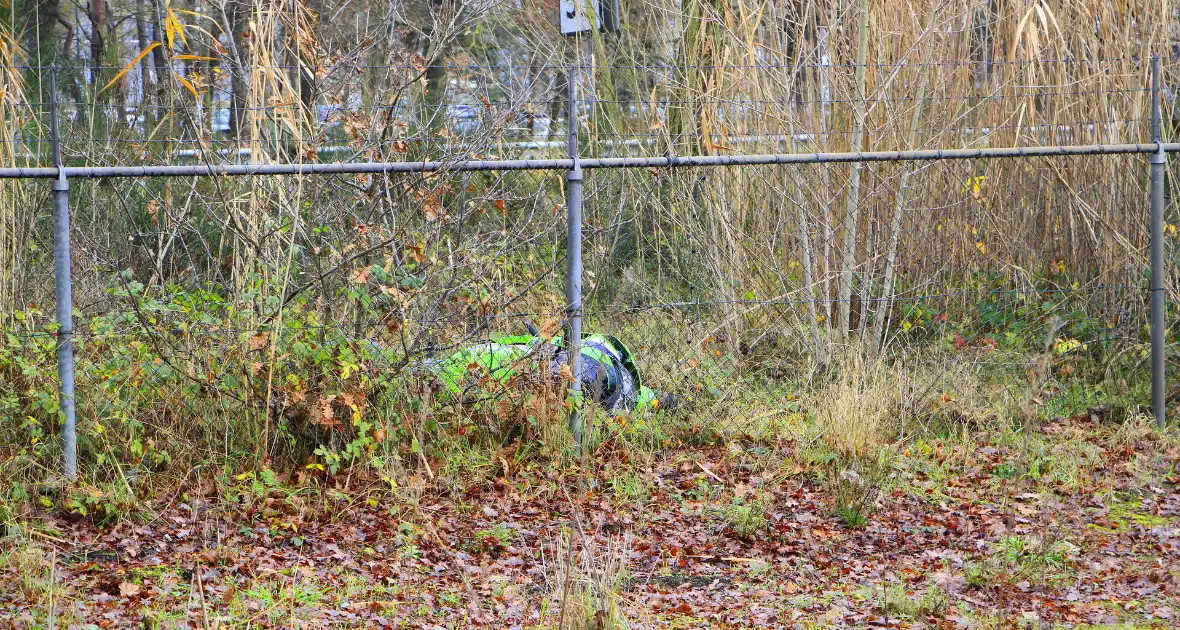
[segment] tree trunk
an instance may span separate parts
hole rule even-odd
[[[231,74],[231,107],[228,136],[242,141],[248,139],[248,133],[244,133],[248,119],[245,108],[248,107],[249,87],[247,75],[248,71],[249,51],[245,36],[248,28],[249,15],[252,5],[245,0],[232,0],[227,3],[226,16],[231,36],[231,54],[235,57]]]
[[[425,75],[426,84],[423,102],[427,122],[426,127],[431,138],[437,135],[446,124],[447,113],[439,109],[445,107],[445,93],[447,82],[447,71],[445,62],[451,41],[439,41],[449,39],[450,33],[442,33],[433,28],[424,44],[424,56],[428,64]],[[444,7],[444,0],[431,0],[430,7],[433,24],[438,25],[443,23],[441,12]]]
[[[426,84],[425,93],[423,101],[426,109],[425,114],[430,135],[435,137],[445,125],[446,112],[439,111],[445,101],[444,96],[447,75],[445,66],[441,65],[443,61],[441,53],[436,58],[431,60],[425,74]]]
[[[48,78],[41,75],[42,67],[57,65],[68,33],[60,33],[59,25],[62,21],[60,0],[33,0],[28,2],[13,2],[11,5],[15,14],[16,27],[13,32],[24,34],[24,49],[30,52],[27,62],[29,66],[26,75],[26,85],[30,94],[42,93],[47,95],[48,85]]]
[[[822,164],[814,167],[820,170],[821,189],[815,195],[819,204],[818,210],[823,229],[821,257],[820,264],[821,268],[824,327],[830,339],[833,324],[832,283],[832,254],[835,233],[833,225],[830,172],[829,165]],[[809,110],[813,130],[818,130],[821,150],[831,150],[828,130],[829,118],[829,108],[828,101],[831,82],[829,75],[830,69],[828,51],[828,31],[820,28],[817,32],[817,58],[816,83],[819,91],[810,98]],[[817,111],[816,102],[821,104]]]
[[[802,252],[802,271],[809,318],[808,327],[811,331],[816,350],[820,349],[821,339],[818,327],[818,317],[815,286],[812,270],[812,248],[810,236],[810,227],[807,215],[802,178],[799,170],[794,170],[795,194],[795,204],[797,208],[799,225],[799,239]]]
[[[903,170],[899,179],[894,212],[892,217],[890,242],[887,250],[881,298],[874,321],[874,348],[880,348],[883,343],[893,300],[893,285],[899,238],[902,225],[909,179],[914,169],[903,163]],[[914,150],[916,143],[919,123],[924,106],[929,83],[929,71],[923,71],[920,80],[916,103],[908,132],[907,149]],[[936,38],[937,17],[939,4],[935,3],[932,9],[921,62],[926,65],[932,57],[933,49]]]
[[[850,327],[851,304],[853,276],[857,261],[856,248],[858,235],[860,182],[861,169],[863,165],[859,162],[853,162],[851,168],[844,226],[844,241],[841,255],[842,261],[841,281],[839,299],[839,311],[838,332],[841,337],[846,337]],[[865,124],[866,70],[868,40],[869,0],[861,0],[856,76],[857,99],[854,103],[854,125],[850,150],[859,151],[863,149],[862,144]]]
[[[150,39],[148,33],[148,25],[145,17],[146,9],[144,0],[138,0],[135,12],[135,25],[138,49],[141,51],[146,49],[150,44]],[[140,94],[136,104],[142,104],[146,103],[148,99],[150,79],[151,72],[145,64],[141,64],[138,66]]]
[[[163,117],[164,113],[161,108],[168,102],[166,92],[168,83],[165,53],[162,46],[155,48],[152,53],[152,65],[154,69],[154,77],[153,84],[155,101],[150,109],[150,125],[153,129]],[[163,21],[161,10],[160,0],[154,1],[155,20],[152,30],[155,41],[163,42],[164,38],[161,32]]]
[[[568,110],[568,91],[567,86],[568,78],[565,72],[558,69],[554,71],[554,82],[550,92],[554,97],[550,99],[548,105],[549,109],[548,114],[550,122],[549,132],[551,136],[555,135],[558,120],[563,117]]]
[[[105,34],[107,27],[107,7],[106,0],[90,0],[89,9],[89,17],[91,29],[90,40],[91,83],[96,90],[102,87],[101,79],[103,74],[104,44]]]

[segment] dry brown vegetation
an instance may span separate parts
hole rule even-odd
[[[9,536],[0,540],[0,599],[23,625],[85,621],[100,613],[162,627],[194,622],[235,627],[392,622],[577,628],[947,624],[1005,627],[1019,614],[1044,609],[1043,623],[1135,623],[1169,619],[1175,609],[1176,437],[1143,421],[1147,164],[1141,155],[1058,158],[600,170],[587,173],[585,256],[588,328],[621,336],[635,352],[646,383],[677,396],[677,406],[630,418],[589,412],[587,449],[576,455],[564,426],[569,409],[554,382],[531,372],[484,384],[475,403],[446,403],[421,366],[492,333],[520,332],[522,314],[555,333],[563,316],[565,174],[535,171],[305,177],[157,178],[72,181],[82,481],[62,485],[57,464],[51,225],[46,182],[0,179],[0,520]],[[71,165],[455,159],[562,155],[569,65],[580,83],[579,141],[584,156],[773,153],[1150,142],[1149,56],[1161,55],[1165,140],[1172,137],[1175,20],[1170,4],[847,0],[625,2],[624,32],[577,43],[554,34],[552,5],[538,3],[91,0],[86,18],[53,8],[70,29],[18,7],[0,7],[0,167],[47,164],[47,66],[57,64],[66,158]]]
[[[349,144],[353,153],[330,156],[381,159],[509,152],[499,141],[517,113],[552,116],[552,138],[559,138],[564,62],[585,64],[593,75],[584,94],[598,103],[584,120],[588,153],[606,155],[622,150],[608,140],[639,139],[636,154],[834,151],[1135,142],[1149,141],[1148,56],[1160,53],[1172,27],[1163,8],[1145,4],[1094,7],[1037,3],[892,3],[860,1],[629,6],[624,34],[595,36],[591,60],[577,47],[554,36],[545,7],[487,4],[407,5],[399,10],[352,2],[345,6],[259,2],[172,7],[177,26],[148,30],[169,39],[111,87],[64,72],[62,100],[83,100],[77,126],[67,134],[66,151],[80,163],[168,163],[173,149],[245,148],[256,162],[309,159],[315,146]],[[619,265],[616,242],[630,219],[641,229],[634,255],[660,258],[660,249],[687,247],[700,259],[696,290],[714,299],[804,297],[841,300],[820,306],[826,332],[877,325],[874,338],[885,338],[890,302],[867,302],[921,286],[921,292],[990,268],[1026,288],[1059,266],[1074,278],[1118,285],[1137,276],[1144,242],[1140,214],[1145,169],[1140,158],[1093,158],[948,164],[899,163],[689,172],[597,174],[605,203],[592,206],[602,224],[603,266]],[[309,232],[326,224],[314,211],[370,225],[389,212],[408,220],[445,213],[447,222],[464,221],[463,201],[444,193],[453,181],[416,184],[384,178],[332,182],[260,177],[250,182],[127,182],[83,194],[78,230],[95,269],[147,266],[159,283],[209,275],[241,290],[252,272],[282,269],[298,262],[292,246],[322,247]],[[10,304],[44,300],[45,256],[25,246],[31,236],[40,242],[29,185],[8,184],[5,215],[7,268],[28,270],[19,284],[9,278]],[[41,112],[20,102],[46,98],[44,84],[22,90],[23,80],[43,81],[43,74],[8,72],[6,127],[36,139]],[[455,138],[438,107],[450,103],[478,103],[488,101],[480,134]],[[232,85],[235,130],[210,131],[216,83]],[[562,203],[558,176],[539,174],[544,181],[514,182],[517,195],[546,197],[538,210]],[[130,87],[134,79],[149,88],[142,125],[130,129],[116,120],[136,105]],[[116,69],[138,52],[115,44],[103,54]],[[32,35],[14,16],[7,48]],[[238,38],[239,15],[251,22],[250,37]],[[401,30],[383,35],[383,10]],[[225,51],[207,35],[233,34]],[[38,51],[7,60],[36,65]],[[798,277],[786,282],[773,271],[796,268]],[[1164,85],[1172,75],[1171,56],[1163,55]],[[529,211],[529,204],[508,204],[510,216]],[[334,234],[347,234],[346,225],[328,220]],[[416,188],[404,201],[388,192]],[[144,6],[115,7],[138,17]],[[426,250],[443,244],[427,232]],[[324,118],[316,106],[341,107]],[[5,164],[25,163],[9,150]]]

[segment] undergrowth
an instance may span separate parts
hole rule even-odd
[[[78,319],[78,420],[82,481],[64,490],[57,482],[59,414],[56,392],[55,339],[45,313],[34,306],[17,312],[0,348],[0,436],[3,442],[1,516],[7,524],[50,507],[102,523],[133,515],[139,502],[176,483],[280,473],[284,484],[384,488],[410,507],[428,484],[456,493],[539,467],[575,472],[599,459],[618,457],[638,467],[669,447],[743,444],[771,455],[785,449],[827,489],[833,513],[849,526],[864,525],[899,473],[899,455],[991,431],[1020,445],[1021,459],[996,465],[997,473],[1076,487],[1096,463],[1094,450],[1081,441],[1062,450],[1032,438],[1032,428],[1063,416],[1122,423],[1121,438],[1136,444],[1150,432],[1138,422],[1148,386],[1139,362],[1143,339],[1119,346],[1103,334],[1102,323],[1067,295],[1053,301],[991,293],[955,318],[929,306],[905,305],[893,340],[883,353],[863,345],[791,346],[787,334],[737,340],[716,333],[690,343],[638,325],[625,329],[647,385],[657,388],[665,405],[644,413],[614,414],[566,398],[564,381],[554,380],[545,367],[524,362],[507,378],[492,378],[471,366],[468,389],[458,397],[424,374],[429,352],[404,342],[404,333],[435,335],[458,347],[489,334],[390,327],[360,329],[325,325],[315,301],[295,299],[284,307],[281,321],[261,320],[252,301],[227,299],[214,288],[147,287],[121,272],[106,290],[114,307],[102,314]],[[372,321],[387,321],[387,281],[375,271],[345,288],[351,300],[369,307]],[[769,507],[758,498],[742,498],[721,512],[730,529],[742,536],[757,536]],[[620,501],[643,501],[653,489],[625,469],[604,485]],[[581,455],[571,441],[566,420],[577,404],[588,426]],[[675,317],[661,313],[662,326],[676,325]],[[606,331],[620,326],[603,320]]]

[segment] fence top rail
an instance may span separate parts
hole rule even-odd
[[[914,161],[1095,155],[1171,153],[1180,152],[1180,143],[1135,143],[1024,147],[937,149],[894,151],[687,156],[580,158],[577,163],[584,169],[639,168],[663,168],[707,166],[776,165],[892,161]],[[148,165],[126,166],[67,166],[63,168],[66,178],[94,178],[206,176],[299,175],[350,174],[382,174],[466,171],[565,170],[574,168],[574,159],[468,160],[400,162]],[[59,176],[57,167],[0,167],[0,179],[51,179]]]

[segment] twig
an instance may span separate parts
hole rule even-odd
[[[206,600],[203,590],[203,582],[201,576],[201,568],[198,564],[194,571],[194,574],[197,582],[199,599],[200,599],[203,625],[206,630],[208,630],[209,626],[208,614]]]
[[[34,529],[30,529],[25,533],[32,535],[41,537],[58,543],[64,545],[73,545],[70,541],[65,540],[39,531]]]
[[[55,548],[51,555],[50,579],[49,600],[49,613],[48,626],[50,630],[56,630],[56,605],[55,607],[57,552]]]
[[[702,463],[698,461],[697,464],[703,471],[716,481],[720,483],[725,483],[723,480],[710,470],[707,466]]]
[[[567,551],[567,563],[561,603],[561,614],[559,618],[558,630],[564,630],[566,614],[568,606],[568,599],[571,586],[571,580],[575,539],[571,535]],[[571,508],[571,516],[574,521],[579,539],[585,539],[585,532],[582,526],[581,520],[578,515],[578,510],[577,506],[569,495],[567,490],[563,486],[562,490]]]
[[[559,630],[564,630],[567,608],[568,599],[571,586],[571,580],[573,560],[573,541],[571,537],[570,543],[567,547],[567,558],[561,603],[561,611],[557,628]]]

